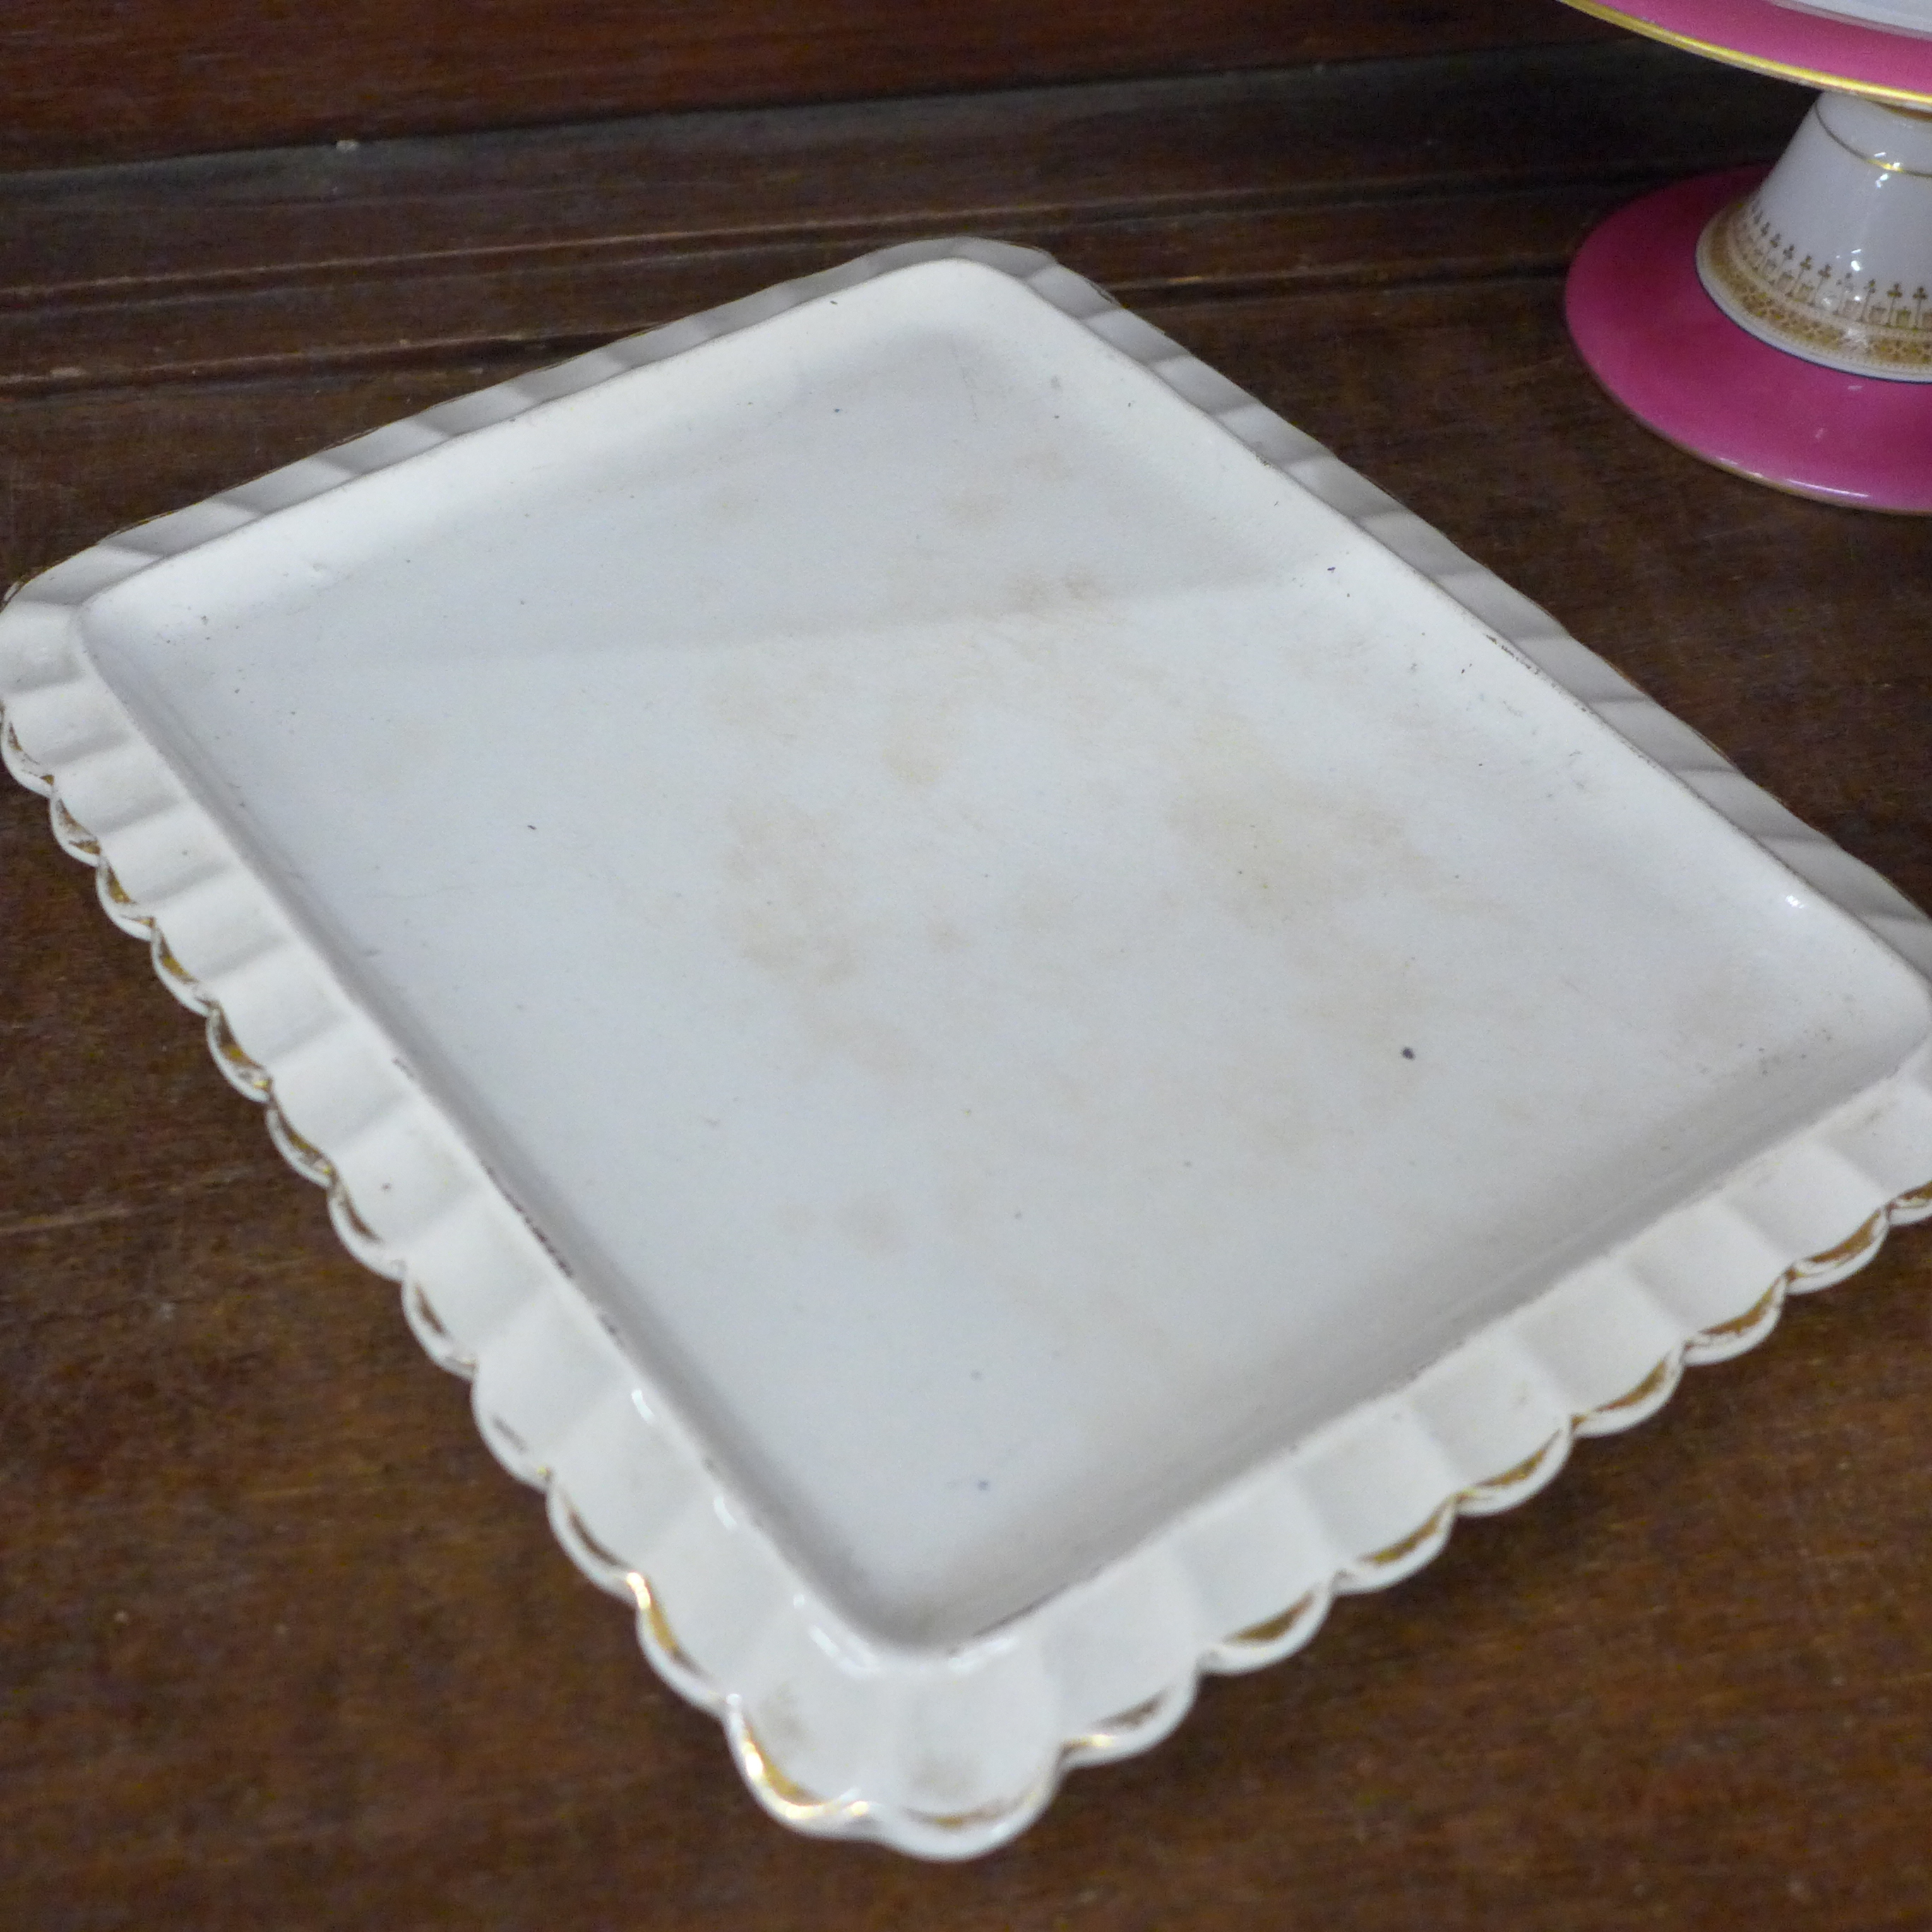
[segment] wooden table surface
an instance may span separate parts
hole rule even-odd
[[[1552,1490],[1518,1513],[1462,1527],[1437,1563],[1384,1596],[1346,1600],[1302,1656],[1253,1677],[1211,1682],[1174,1738],[1126,1766],[1079,1773],[1018,1845],[958,1868],[788,1835],[743,1793],[716,1729],[652,1677],[621,1610],[580,1579],[475,1437],[463,1389],[419,1355],[387,1284],[358,1269],[148,968],[47,836],[42,802],[8,784],[0,808],[0,1924],[22,1928],[808,1928],[1174,1932],[1174,1928],[1925,1928],[1932,1917],[1932,1230],[1902,1232],[1853,1282],[1795,1306],[1760,1352],[1693,1375],[1658,1420],[1579,1452]],[[0,178],[0,573],[20,577],[115,529],[518,368],[911,234],[972,230],[1043,243],[1335,449],[1532,596],[1815,824],[1932,904],[1932,531],[1783,497],[1705,468],[1648,436],[1598,393],[1570,352],[1559,314],[1564,262],[1596,219],[1651,183],[1776,152],[1804,97],[1657,49],[1608,44],[463,136]]]

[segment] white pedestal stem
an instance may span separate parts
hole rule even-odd
[[[1761,340],[1827,368],[1896,382],[1932,382],[1932,116],[1840,93],[1820,95],[1778,164],[1754,195],[1722,211],[1706,229],[1698,246],[1697,271],[1706,290],[1729,316]]]

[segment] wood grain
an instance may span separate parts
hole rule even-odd
[[[1854,1282],[1796,1306],[1758,1353],[1694,1375],[1656,1422],[1579,1452],[1549,1493],[1516,1514],[1462,1528],[1441,1560],[1385,1597],[1346,1602],[1304,1656],[1254,1677],[1210,1684],[1176,1736],[1143,1760],[1075,1776],[1043,1821],[1012,1849],[959,1870],[797,1839],[768,1822],[740,1787],[716,1730],[651,1677],[620,1610],[578,1576],[476,1438],[462,1389],[421,1358],[385,1285],[353,1265],[132,943],[112,932],[31,796],[6,786],[0,814],[0,1923],[49,1932],[196,1928],[904,1928],[927,1932],[1361,1932],[1922,1928],[1932,1893],[1932,1550],[1924,1472],[1932,1325],[1932,1230],[1906,1231]],[[1924,648],[1928,529],[1781,498],[1684,458],[1625,418],[1580,370],[1561,326],[1561,254],[1592,207],[1687,162],[1640,99],[1668,71],[1723,160],[1772,146],[1803,102],[1652,54],[1628,66],[1586,50],[1546,70],[1548,123],[1498,176],[1469,160],[1502,94],[1482,63],[1434,69],[1435,116],[1389,123],[1373,154],[1282,142],[1292,90],[1244,125],[1160,92],[1111,96],[1113,133],[1058,176],[1041,160],[1077,107],[949,103],[927,146],[892,106],[783,124],[812,178],[776,216],[755,170],[702,160],[688,228],[664,220],[610,132],[422,146],[338,220],[328,154],[21,185],[92,212],[64,266],[46,237],[21,240],[7,366],[46,379],[0,398],[0,572],[17,576],[111,530],[520,366],[549,336],[746,293],[772,265],[958,209],[1022,208],[1078,261],[1124,266],[1149,316],[1529,592],[1825,831],[1932,902],[1932,663]],[[568,206],[567,248],[543,269],[492,266]],[[159,319],[170,274],[204,329],[208,373]],[[84,312],[123,361],[60,379]],[[416,238],[386,311],[360,296],[403,231]],[[1304,271],[1312,220],[1353,247]]]
[[[376,143],[362,150],[218,157],[112,172],[0,178],[0,394],[438,356],[566,350],[691,312],[724,288],[755,288],[913,235],[975,231],[1046,246],[1125,298],[1551,270],[1636,185],[1775,154],[1802,112],[1802,97],[1780,83],[1709,71],[1658,46],[1629,40],[1609,46],[1294,72],[1028,91],[941,101],[682,116],[466,141]]]
[[[1133,76],[1219,70],[1602,39],[1610,30],[1545,0],[973,0],[946,6],[908,7],[886,0],[335,0],[310,6],[272,0],[128,0],[81,10],[62,0],[14,0],[0,16],[0,55],[9,80],[0,166],[46,167],[254,146],[471,130],[689,108],[788,104]]]

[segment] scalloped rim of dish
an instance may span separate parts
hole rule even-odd
[[[860,281],[934,258],[965,257],[1006,273],[1124,352],[1476,617],[1496,642],[1552,681],[1929,980],[1932,924],[1876,873],[1808,827],[1533,605],[1303,434],[1040,250],[956,238],[892,248],[445,404],[106,541],[21,586],[0,617],[0,754],[22,784],[46,795],[59,843],[93,866],[108,916],[148,944],[162,982],[205,1020],[215,1064],[243,1096],[264,1106],[274,1142],[298,1173],[327,1189],[334,1225],[356,1259],[401,1283],[404,1314],[433,1360],[472,1379],[482,1436],[512,1474],[545,1490],[557,1539],[587,1576],[634,1607],[641,1646],[667,1683],[721,1719],[743,1778],[775,1818],[810,1834],[872,1838],[926,1858],[965,1858],[1010,1840],[1040,1814],[1067,1768],[1124,1756],[1156,1743],[1186,1712],[1200,1673],[1256,1669],[1305,1645],[1337,1594],[1385,1588],[1431,1560],[1461,1514],[1492,1514],[1527,1499],[1556,1474],[1575,1438],[1628,1428],[1663,1406],[1687,1364],[1726,1359],[1768,1335],[1788,1294],[1838,1282],[1873,1257],[1891,1226],[1932,1215],[1932,1052],[1922,1049],[1900,1070],[1449,1352],[1399,1390],[1358,1406],[1182,1514],[1132,1550],[994,1630],[941,1652],[897,1647],[859,1633],[810,1591],[728,1495],[529,1226],[105,686],[76,646],[80,608],[139,570],[362,476]]]

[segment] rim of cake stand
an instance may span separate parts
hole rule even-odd
[[[1922,39],[1856,21],[1810,13],[1770,0],[1650,0],[1647,13],[1636,13],[1598,0],[1564,0],[1575,10],[1679,49],[1766,75],[1825,90],[1856,94],[1892,106],[1932,112],[1932,38]],[[1917,83],[1880,76],[1880,69],[1901,62],[1916,70]],[[1718,33],[1750,38],[1755,44],[1743,47],[1712,36]]]

